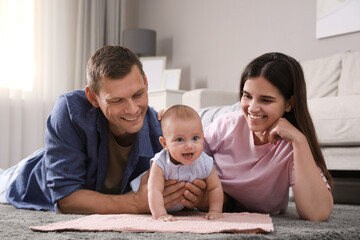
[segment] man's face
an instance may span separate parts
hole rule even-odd
[[[136,65],[134,65],[130,73],[121,79],[113,79],[103,78],[101,86],[98,95],[95,95],[96,100],[98,105],[101,109],[108,121],[110,130],[115,137],[120,137],[122,138],[135,133],[141,130],[148,105],[148,97],[147,93],[148,87],[146,76],[143,77]]]

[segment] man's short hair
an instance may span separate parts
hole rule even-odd
[[[91,57],[88,62],[87,67],[87,80],[89,88],[96,94],[98,94],[102,82],[102,78],[118,79],[124,77],[131,72],[133,65],[137,66],[141,74],[144,75],[142,64],[137,56],[129,49],[118,45],[112,46],[105,46],[97,50]]]

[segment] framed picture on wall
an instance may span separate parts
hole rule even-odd
[[[170,89],[179,90],[180,85],[181,73],[181,69],[168,69],[164,71],[163,88],[166,89]]]
[[[317,0],[317,8],[316,31],[316,38],[319,39],[339,35],[353,32],[360,31],[360,0],[331,0],[333,1],[325,0]]]
[[[149,91],[162,89],[163,87],[164,71],[166,67],[166,56],[156,56],[154,57],[140,57],[140,61],[141,61],[143,65],[143,69],[147,77],[148,83],[148,89]]]

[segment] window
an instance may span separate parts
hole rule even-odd
[[[0,80],[0,87],[30,91],[32,90],[33,84],[35,64],[34,59],[34,4],[33,0],[0,0]]]

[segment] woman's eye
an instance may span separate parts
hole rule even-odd
[[[251,99],[251,96],[246,94],[245,95],[244,93],[243,98]]]

